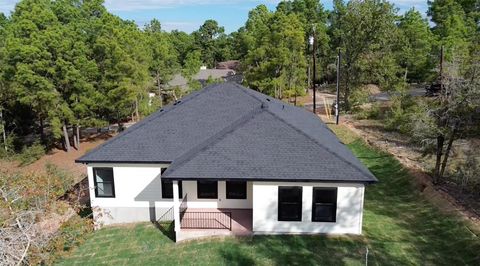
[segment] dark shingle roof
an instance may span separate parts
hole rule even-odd
[[[181,102],[162,111],[157,112],[76,161],[86,163],[93,162],[151,163],[168,162],[172,163],[162,177],[173,179],[239,179],[262,180],[362,182],[376,182],[375,178],[360,162],[336,137],[320,119],[302,108],[294,107],[255,91],[247,89],[233,83],[225,83],[211,86],[184,98]]]

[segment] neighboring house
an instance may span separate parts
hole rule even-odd
[[[228,69],[235,70],[235,71],[239,70],[240,66],[240,61],[238,60],[228,60],[230,61],[219,62],[217,63],[215,68],[218,69]]]
[[[198,81],[204,86],[209,78],[216,80],[229,81],[242,82],[242,76],[238,74],[232,69],[202,69],[192,78]],[[188,88],[188,80],[180,74],[176,74],[172,79],[167,85],[168,88],[178,87],[184,90]]]
[[[174,104],[158,111],[77,160],[87,165],[91,199],[96,223],[109,224],[164,220],[174,220],[177,240],[212,234],[279,234],[302,233],[361,234],[365,185],[376,182],[375,178],[337,138],[321,120],[310,112],[233,83],[224,83],[207,87],[191,94]]]

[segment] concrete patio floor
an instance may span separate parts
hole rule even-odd
[[[187,227],[194,227],[191,222],[188,221],[189,218],[183,219],[181,225],[182,227],[180,231],[177,235],[177,242],[192,239],[219,236],[248,236],[252,235],[252,209],[202,209],[188,208],[185,213],[185,217],[189,217],[187,213],[220,213],[216,216],[221,218],[221,221],[211,220],[203,224],[207,227],[214,227],[217,229],[191,228]],[[228,229],[230,220],[227,213],[231,213],[231,230]]]

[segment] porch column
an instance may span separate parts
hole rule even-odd
[[[180,211],[179,192],[178,181],[174,180],[176,181],[171,182],[173,183],[173,197],[174,207],[173,205],[174,213],[174,229],[176,233],[180,232]]]

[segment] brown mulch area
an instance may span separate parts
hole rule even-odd
[[[10,173],[45,173],[47,164],[52,164],[61,169],[65,170],[74,175],[77,182],[81,180],[86,174],[86,167],[81,164],[75,163],[75,160],[113,136],[110,134],[102,134],[98,135],[95,135],[87,139],[82,139],[79,151],[73,148],[68,153],[63,150],[58,149],[54,149],[50,151],[44,156],[37,161],[29,165],[21,167],[18,161],[6,161],[0,160],[0,169],[5,172]]]

